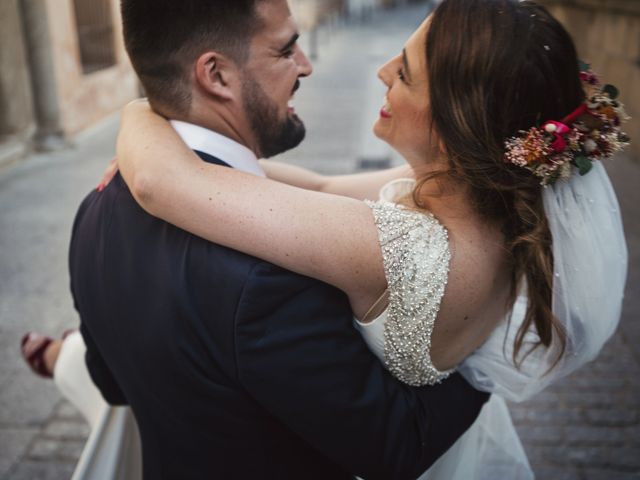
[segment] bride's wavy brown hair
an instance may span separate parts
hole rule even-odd
[[[485,219],[502,225],[512,262],[511,306],[524,280],[528,300],[526,317],[516,336],[513,357],[517,365],[527,331],[535,324],[539,339],[525,355],[540,345],[550,347],[555,334],[562,355],[566,342],[565,332],[552,312],[553,267],[552,240],[544,210],[539,179],[526,170],[503,161],[505,139],[549,120],[561,120],[584,101],[585,96],[579,77],[577,53],[570,35],[544,8],[533,3],[514,0],[444,0],[432,14],[426,41],[426,51],[432,126],[445,150],[449,161],[447,175],[468,185],[473,204]],[[417,201],[420,197],[420,187],[434,175],[419,180],[414,196]]]

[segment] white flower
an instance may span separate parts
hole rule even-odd
[[[572,171],[572,167],[570,163],[566,162],[561,166],[560,173],[560,177],[564,179],[568,179],[571,175]]]
[[[591,153],[597,149],[597,144],[594,140],[590,139],[586,139],[583,144],[585,149],[586,153]]]

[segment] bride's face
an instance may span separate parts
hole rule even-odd
[[[429,95],[426,65],[426,38],[429,22],[428,17],[408,40],[401,54],[393,58],[379,70],[378,75],[388,88],[384,105],[380,111],[380,116],[374,126],[374,134],[388,143],[407,159],[413,167],[428,158],[434,141],[429,126]]]

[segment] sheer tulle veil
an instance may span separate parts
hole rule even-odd
[[[565,351],[557,363],[559,348],[557,342],[549,348],[539,347],[524,357],[518,369],[512,360],[514,339],[526,312],[526,297],[518,297],[510,316],[493,333],[487,342],[466,360],[459,369],[464,377],[478,389],[491,392],[513,401],[526,400],[560,378],[569,374],[595,358],[618,325],[627,273],[627,248],[617,199],[607,174],[601,162],[594,162],[593,169],[582,177],[576,171],[569,179],[544,188],[543,197],[545,210],[552,235],[554,264],[553,312],[565,329],[567,341]],[[538,338],[534,328],[527,334],[522,351],[526,353]]]

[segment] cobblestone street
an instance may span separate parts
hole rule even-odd
[[[23,333],[32,330],[55,336],[78,324],[68,287],[67,254],[71,224],[82,197],[97,184],[104,167],[112,156],[119,118],[113,117],[77,137],[73,148],[55,153],[33,155],[18,163],[0,169],[0,320],[0,480],[56,480],[70,478],[89,431],[82,417],[60,395],[51,382],[35,377],[22,362],[18,343]],[[625,223],[630,263],[625,303],[620,328],[596,360],[528,402],[510,405],[513,418],[535,473],[539,480],[640,480],[640,258],[640,163],[621,157],[606,164],[619,197]],[[414,3],[410,6],[375,12],[367,19],[354,18],[326,24],[318,32],[318,55],[313,76],[303,80],[295,101],[297,110],[307,125],[308,137],[300,148],[281,156],[281,160],[316,169],[325,173],[344,173],[366,168],[395,164],[401,161],[386,145],[374,138],[369,130],[383,101],[384,88],[376,76],[377,67],[402,50],[403,43],[424,18],[428,5]],[[301,46],[307,48],[308,36],[301,37]]]

